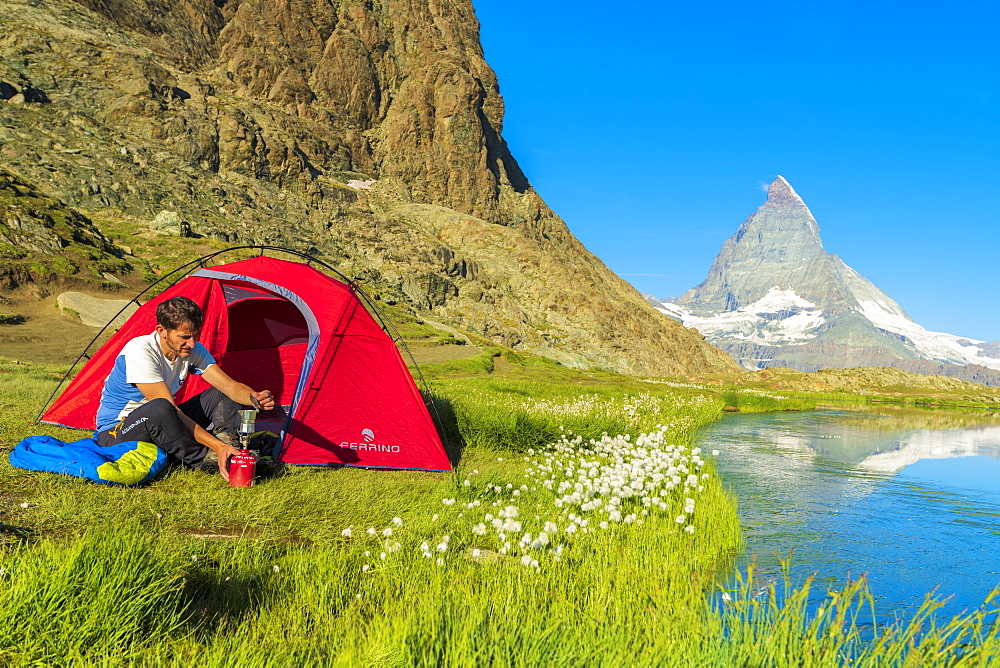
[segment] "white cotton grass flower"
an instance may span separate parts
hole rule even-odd
[[[20,505],[21,508],[27,508],[29,507],[29,503],[27,502],[22,502]]]
[[[362,567],[362,572],[368,572],[369,568],[370,570],[370,565],[368,564],[364,564]]]
[[[386,528],[382,530],[381,534],[385,537],[390,537],[393,533],[393,531],[391,527],[386,527]]]
[[[352,527],[348,527],[348,528],[343,529],[341,533],[342,536],[348,538],[352,537],[353,532]]]
[[[481,558],[481,550],[477,548],[473,548],[475,549],[472,549],[471,554],[472,558],[477,559]]]
[[[670,443],[668,433],[676,428],[689,429],[692,425],[682,418],[638,436],[605,434],[589,441],[564,431],[559,440],[546,448],[531,448],[526,456],[519,455],[514,459],[526,462],[526,469],[515,475],[527,479],[519,482],[490,481],[476,497],[463,499],[458,528],[498,543],[494,550],[521,558],[527,553],[539,569],[538,560],[552,559],[563,550],[554,550],[553,539],[558,533],[575,534],[567,540],[578,540],[592,528],[608,529],[614,524],[640,526],[645,518],[669,521],[671,507],[685,512],[675,520],[681,527],[690,524],[697,492],[705,489],[700,483],[707,479],[701,449]],[[648,394],[608,400],[595,394],[569,400],[518,400],[518,405],[525,405],[544,412],[577,415],[609,414],[604,407],[614,403],[612,414],[636,418],[640,413],[675,412],[677,405],[695,405],[707,402],[702,398],[655,397]],[[444,554],[447,550],[432,550],[430,544],[422,553]],[[512,504],[519,501],[529,505],[529,512]],[[442,499],[447,507],[457,502],[457,498]],[[526,493],[541,494],[524,501]],[[471,474],[464,476],[463,484],[471,481]],[[684,531],[694,533],[692,525]]]
[[[402,527],[403,523],[403,522],[402,518],[398,517],[394,517],[392,520],[392,524],[397,527]]]
[[[690,534],[694,534],[695,528],[693,525],[689,525],[684,528],[684,531]]]
[[[373,536],[377,534],[377,529],[374,527],[369,527],[366,531],[368,535],[369,535]]]

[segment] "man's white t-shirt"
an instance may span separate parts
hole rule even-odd
[[[190,373],[200,374],[216,361],[202,343],[196,343],[190,355],[186,358],[178,356],[172,361],[168,360],[161,350],[159,334],[155,331],[150,334],[131,339],[123,348],[116,359],[112,370],[105,382],[97,415],[97,431],[102,431],[115,425],[133,410],[148,401],[135,384],[165,382],[171,395],[175,395]]]

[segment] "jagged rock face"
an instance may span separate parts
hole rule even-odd
[[[545,353],[571,364],[595,365],[632,373],[663,375],[733,368],[729,358],[648,306],[639,295],[588,252],[532,189],[502,139],[503,104],[493,72],[484,61],[470,0],[395,0],[383,4],[353,0],[48,0],[0,0],[0,160],[38,188],[100,221],[99,211],[150,221],[163,211],[175,212],[196,233],[232,242],[282,245],[319,255],[393,300],[401,300],[507,344]]]
[[[923,373],[942,373],[942,365],[956,365],[947,374],[986,384],[1000,384],[1000,358],[995,345],[928,331],[913,322],[897,303],[835,256],[824,251],[817,224],[809,209],[784,178],[779,176],[770,186],[767,200],[724,244],[704,282],[679,297],[668,300],[649,299],[651,304],[703,333],[707,339],[750,369],[783,366],[805,371],[864,366],[894,366]]]

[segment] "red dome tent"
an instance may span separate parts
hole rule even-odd
[[[155,327],[155,308],[160,302],[175,296],[186,296],[200,305],[206,316],[200,339],[230,376],[257,389],[271,389],[288,416],[270,427],[281,436],[274,452],[275,460],[286,464],[336,465],[445,471],[451,468],[434,424],[393,339],[381,328],[359,300],[360,289],[338,281],[305,264],[262,256],[195,271],[144,305],[103,345],[42,417],[45,422],[93,430],[103,384],[124,344],[133,337],[150,333]],[[200,376],[191,376],[176,397],[179,403],[209,387]]]

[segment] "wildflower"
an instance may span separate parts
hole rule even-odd
[[[362,567],[362,571],[363,573],[368,571],[370,567],[370,565],[368,564],[364,564]]]
[[[477,548],[471,551],[471,556],[475,559],[479,559],[481,555],[481,550]]]
[[[192,555],[191,557],[192,561],[197,561],[197,555]]]
[[[693,534],[695,529],[693,525],[689,525],[683,530],[690,534]]]
[[[443,542],[438,544],[436,548],[439,552],[443,552],[447,551],[448,547],[448,543],[447,542]]]
[[[471,485],[471,483],[469,479],[465,479],[463,482],[463,485],[467,487]]]
[[[384,537],[388,537],[392,535],[393,532],[391,527],[387,527],[381,532]]]
[[[433,521],[437,521],[439,517],[439,515],[437,514],[433,514],[431,520]]]
[[[397,527],[401,527],[403,524],[402,518],[398,517],[394,517],[392,520],[393,525]]]
[[[397,552],[401,549],[401,545],[399,542],[395,542],[387,546],[387,551],[391,553]]]
[[[30,505],[26,502],[24,502],[20,504],[21,509],[22,508],[28,508],[29,506]]]
[[[445,562],[444,563],[444,559],[439,557],[440,558],[437,558],[435,563],[439,566],[443,566]]]
[[[381,552],[379,556],[380,560],[384,560],[388,557],[387,556],[386,552]]]
[[[345,537],[349,538],[351,537],[353,532],[351,527],[347,527],[349,528],[345,528],[342,532],[342,536]]]
[[[677,524],[681,524],[686,523],[687,519],[686,515],[678,515],[675,520]]]
[[[377,531],[374,527],[370,527],[366,530],[367,534],[372,536],[376,535]]]
[[[446,506],[450,506],[455,504],[456,500],[453,498],[449,498],[451,499],[445,498],[447,499],[442,499],[442,503]]]
[[[485,524],[481,523],[472,526],[472,532],[477,535],[485,535],[487,529]]]
[[[602,529],[606,529],[609,527],[609,523],[606,521],[602,521],[601,523],[600,521],[599,527]]]
[[[713,449],[712,451],[712,455],[714,456],[718,456],[720,453],[720,451],[716,449]]]

